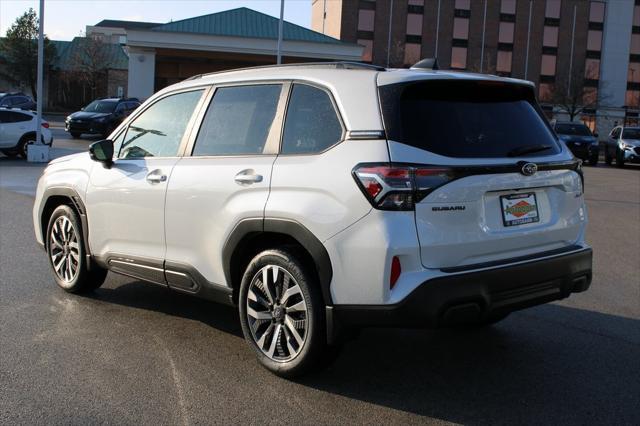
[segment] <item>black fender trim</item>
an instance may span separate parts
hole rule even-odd
[[[324,245],[316,238],[314,234],[301,224],[293,220],[280,218],[270,218],[252,218],[244,219],[237,224],[225,242],[222,253],[225,278],[228,284],[232,286],[232,258],[241,242],[245,237],[265,232],[284,234],[293,238],[308,251],[313,259],[319,278],[319,282],[325,305],[329,306],[333,304],[330,291],[330,287],[333,273],[331,261]]]
[[[79,214],[81,222],[83,239],[88,268],[91,269],[91,254],[88,236],[89,231],[87,215],[85,206],[80,196],[75,189],[68,187],[51,187],[46,189],[43,195],[39,206],[38,215],[40,222],[40,232],[44,242],[46,245],[46,228],[43,228],[42,223],[44,211],[46,205],[51,197],[59,196],[68,198],[72,203],[73,206]]]

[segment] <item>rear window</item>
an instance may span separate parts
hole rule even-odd
[[[555,125],[555,129],[556,133],[564,135],[587,136],[592,136],[591,132],[587,126],[580,124],[559,123]]]
[[[533,92],[529,87],[501,83],[460,80],[432,80],[426,81],[402,83],[380,87],[380,99],[386,131],[389,139],[445,156],[466,158],[479,157],[488,158],[493,157],[542,156],[556,154],[560,149],[550,128],[543,117],[533,98]]]

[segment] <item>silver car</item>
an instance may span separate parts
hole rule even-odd
[[[615,157],[616,167],[623,167],[625,163],[640,163],[640,127],[628,127],[618,126],[612,130],[605,144],[605,163],[611,165]]]

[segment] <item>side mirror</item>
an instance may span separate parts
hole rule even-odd
[[[597,138],[598,138],[599,134],[597,133],[593,133],[593,136]]]
[[[95,161],[103,163],[106,168],[110,168],[113,162],[114,146],[112,140],[106,139],[92,143],[89,148],[90,158]]]

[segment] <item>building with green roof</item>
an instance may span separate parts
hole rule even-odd
[[[276,62],[279,19],[244,7],[162,24],[135,21],[104,20],[93,26],[87,26],[87,35],[117,45],[122,45],[128,56],[128,95],[144,99],[163,87],[197,74],[241,67],[272,64]],[[284,63],[333,60],[360,61],[363,48],[357,44],[344,42],[301,26],[285,21],[283,25],[283,36],[282,51]]]

